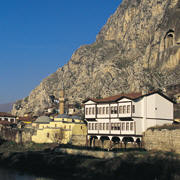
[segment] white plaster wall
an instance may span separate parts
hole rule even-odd
[[[168,100],[157,94],[153,95],[156,97],[155,102],[156,100],[156,105],[157,109],[155,114],[156,118],[171,119],[173,120],[174,118],[173,116],[174,112],[173,114],[174,109],[173,111],[173,105],[174,107],[173,103]]]
[[[150,118],[165,119],[169,119],[173,120],[173,103],[163,97],[158,94],[154,94],[147,97],[147,117]]]
[[[113,135],[115,134],[118,135],[116,134],[120,135],[121,133],[121,131],[119,130],[112,130],[111,133]]]
[[[117,123],[122,122],[118,119],[120,118],[115,118],[111,119],[112,124],[113,123]]]
[[[157,107],[156,102],[156,94],[152,94],[154,95],[151,95],[145,98],[147,98],[147,117],[152,118],[156,118],[156,105]],[[158,101],[157,103],[159,103]]]
[[[142,124],[143,126],[142,121],[144,119],[140,118],[133,118],[135,122],[135,126],[136,130],[135,128],[135,134],[138,135],[142,135],[143,131],[142,128],[143,130]]]
[[[125,98],[122,99],[117,102],[127,102],[132,101],[132,100]]]
[[[135,105],[135,113],[132,113],[132,116],[138,117],[142,117],[142,100],[137,100],[139,101],[134,101],[133,100],[132,105]]]
[[[93,101],[90,100],[86,102],[85,105],[97,104]]]
[[[146,122],[147,120],[146,125],[146,130],[150,127],[156,126],[157,124],[157,120],[155,119],[147,119]],[[164,124],[162,122],[161,124],[158,125],[160,125]],[[159,122],[160,123],[160,119]]]
[[[109,119],[97,119],[95,120],[99,123],[109,123]]]
[[[171,124],[174,122],[172,121],[166,120],[152,119],[147,119],[147,125],[146,130],[150,127],[156,126],[160,126],[166,124]]]

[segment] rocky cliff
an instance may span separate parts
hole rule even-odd
[[[150,89],[157,88],[164,88],[167,84],[180,83],[180,67],[179,63],[180,59],[180,25],[179,21],[180,17],[180,0],[124,0],[117,9],[115,13],[109,18],[106,24],[101,30],[97,36],[96,41],[92,44],[88,45],[84,45],[77,49],[67,64],[60,68],[53,74],[42,81],[39,86],[32,91],[28,97],[16,103],[13,108],[13,114],[22,115],[28,112],[34,112],[34,114],[38,114],[52,105],[49,96],[53,95],[58,98],[59,96],[59,91],[63,85],[65,89],[66,97],[71,101],[77,101],[81,102],[85,97],[102,97],[116,94],[122,92],[139,91],[146,86]]]

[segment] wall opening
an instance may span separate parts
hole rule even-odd
[[[174,46],[175,43],[174,42],[175,37],[174,32],[174,30],[169,30],[166,34],[164,39],[165,49],[169,48],[173,46]]]

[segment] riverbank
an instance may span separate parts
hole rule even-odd
[[[54,148],[47,148],[40,150],[29,151],[31,150],[21,151],[2,151],[0,146],[0,166],[10,169],[15,169],[21,172],[32,174],[39,176],[47,177],[64,180],[65,179],[84,179],[88,180],[95,179],[100,179],[107,180],[105,179],[134,180],[134,179],[141,180],[151,180],[158,179],[168,180],[180,178],[180,161],[179,156],[173,153],[167,152],[146,152],[134,151],[126,152],[122,153],[119,157],[106,159],[94,158],[94,157],[78,155],[71,155],[65,154],[61,152],[57,152]]]

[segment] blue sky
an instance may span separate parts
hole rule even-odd
[[[0,89],[0,104],[10,102],[12,102],[27,96],[31,91],[33,89],[46,77],[68,62],[73,52],[80,46],[84,44],[89,44],[95,41],[96,36],[111,14],[113,14],[118,6],[121,2],[121,0],[7,0],[0,2],[0,80],[1,84]]]

